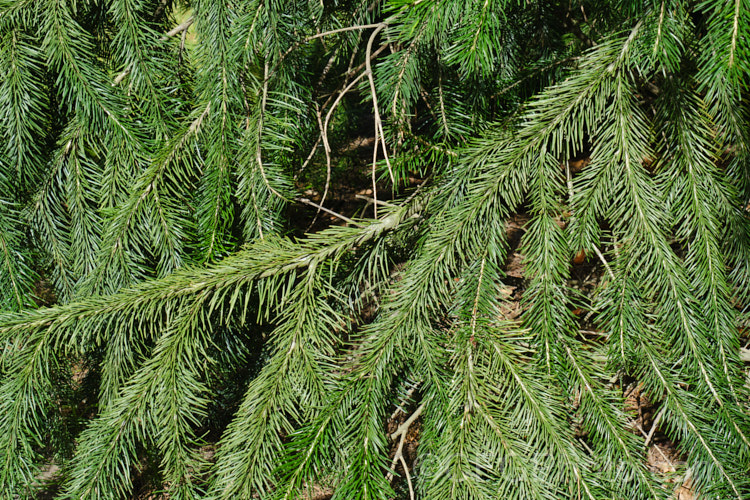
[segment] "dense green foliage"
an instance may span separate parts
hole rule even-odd
[[[537,499],[668,498],[685,483],[709,499],[750,499],[750,399],[741,358],[745,310],[750,298],[750,169],[747,100],[750,47],[750,1],[608,0],[521,2],[506,0],[193,0],[0,0],[0,303],[6,314],[0,317],[0,498],[33,497],[41,487],[40,469],[55,462],[58,499],[128,499],[144,486],[174,499],[291,499],[328,487],[336,499]],[[359,169],[374,192],[367,208],[304,237],[294,214],[328,206],[331,184]],[[676,444],[680,458],[675,475],[658,474],[647,464],[648,429],[636,428],[623,394],[636,383],[657,413],[652,426]],[[515,286],[522,295],[519,316],[507,314],[510,256],[517,250],[524,257]],[[341,159],[355,138],[371,137],[371,163]],[[573,260],[586,254],[589,288],[581,288]],[[523,223],[520,247],[507,236],[510,219]],[[402,448],[409,428],[417,444],[415,457]],[[307,187],[319,193],[314,202],[301,197]]]

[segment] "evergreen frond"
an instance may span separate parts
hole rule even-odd
[[[750,497],[750,407],[748,403],[748,300],[750,296],[750,160],[747,112],[749,0],[685,2],[617,0],[521,3],[503,0],[195,1],[123,0],[88,2],[0,0],[0,414],[0,498],[116,499],[159,495],[182,499],[536,499],[665,499],[681,495],[740,500]]]

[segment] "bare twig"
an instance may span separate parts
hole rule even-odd
[[[354,226],[360,227],[364,227],[364,226],[345,216],[322,206],[306,198],[295,198],[295,201],[318,209],[318,211],[323,211],[350,224]]]
[[[365,30],[373,28],[382,28],[386,26],[384,23],[374,23],[372,24],[362,25],[348,26],[324,32],[319,33],[308,37],[304,40],[305,42],[313,40],[319,38],[343,32],[359,30]]]
[[[160,41],[165,41],[169,38],[172,37],[181,32],[187,31],[194,21],[194,17],[192,16],[185,21],[171,30],[161,37],[160,36]],[[130,68],[127,68],[117,75],[113,81],[112,86],[117,86],[127,77],[130,72]],[[181,49],[184,44],[184,34],[182,38]]]
[[[429,94],[422,84],[420,87],[420,97],[425,105],[428,111],[436,121],[440,121],[431,104],[428,99]]]
[[[671,468],[674,468],[674,464],[672,462],[661,449],[658,445],[654,445],[657,451],[661,456],[667,463]],[[636,426],[639,431],[641,432],[644,437],[648,439],[649,435],[645,431],[641,425],[636,422]]]
[[[597,246],[593,245],[592,246],[594,251],[606,269],[611,279],[615,280],[615,276],[612,270],[608,264],[604,256]]]
[[[415,497],[411,478],[407,463],[403,455],[403,447],[410,427],[421,414],[424,408],[424,402],[415,411],[405,422],[400,425],[394,433],[392,433],[390,437],[394,440],[400,438],[398,446],[391,465],[390,470],[387,476],[387,480],[390,482],[394,476],[396,464],[400,461],[404,470],[410,493],[410,499],[414,500]]]
[[[381,28],[387,26],[383,23],[375,23],[373,24],[349,26],[315,34],[304,38],[293,44],[280,56],[269,76],[273,75],[276,69],[289,54],[302,45],[316,39],[343,32],[359,30],[364,30],[374,28]]]
[[[566,168],[567,184],[569,196],[569,202],[571,206],[571,213],[572,211],[572,201],[574,193],[573,190],[572,178],[570,170],[570,161],[566,161],[565,164]],[[592,244],[592,248],[597,255],[600,260],[607,271],[612,280],[616,279],[614,274],[601,251],[599,250],[597,246]],[[573,216],[571,214],[571,220],[573,220]]]
[[[322,129],[322,137],[327,159],[327,167],[328,177],[326,183],[326,193],[328,189],[328,184],[330,179],[331,161],[330,155],[331,151],[327,133],[329,124],[333,114],[343,98],[365,75],[364,73],[358,76],[347,85],[338,95],[328,111],[325,118]]]
[[[318,135],[318,137],[311,150],[301,167],[294,176],[295,182],[300,176],[306,168],[313,157],[322,139],[322,135]]]
[[[112,86],[117,86],[126,78],[130,71],[130,69],[128,68],[124,70],[119,74],[117,76],[112,82]]]
[[[373,197],[377,200],[377,189],[376,170],[379,132],[382,128],[377,101],[377,97],[375,89],[373,76],[370,57],[374,40],[377,35],[386,25],[380,23],[377,28],[373,31],[368,41],[365,60],[366,66],[366,72],[370,85],[373,102],[375,118],[375,128],[374,132],[375,140],[375,144],[373,149],[372,170],[371,177],[373,193]],[[377,218],[377,203],[373,203],[373,210],[374,218]],[[390,164],[389,169],[390,172]]]
[[[332,171],[331,158],[331,148],[328,139],[327,131],[330,120],[334,112],[347,92],[357,84],[365,75],[361,74],[353,80],[339,93],[327,114],[324,121],[321,120],[321,109],[317,110],[316,115],[320,131],[320,137],[323,141],[326,160],[326,180],[322,197],[319,205],[324,205],[326,199],[329,191]],[[313,226],[316,221],[320,211],[318,211],[309,226],[308,230]]]
[[[336,58],[341,50],[342,46],[338,46],[333,52],[329,58],[316,84],[315,88],[316,90],[320,88],[325,80],[334,63]]]
[[[181,35],[181,39],[180,44],[178,56],[178,62],[181,67],[182,64],[183,56],[185,49],[186,38],[187,34],[187,30],[184,30]]]
[[[373,194],[373,198],[377,201],[377,188],[376,175],[377,153],[377,145],[378,133],[376,128],[375,135],[375,144],[373,148],[373,154],[371,174],[371,178]],[[377,202],[373,204],[373,215],[376,220],[378,216],[377,209],[378,205]]]
[[[397,207],[397,205],[380,200],[364,195],[359,194],[355,194],[355,198],[367,201],[369,203],[373,204],[377,204],[381,206],[390,207]]]
[[[438,92],[440,108],[440,112],[441,120],[444,130],[445,137],[449,137],[449,129],[446,115],[444,97],[443,91],[442,76],[442,66],[438,65]]]
[[[662,407],[656,416],[653,422],[650,430],[646,438],[644,445],[647,449],[652,438],[665,411],[665,407]]]
[[[412,386],[407,392],[404,398],[403,399],[405,402],[411,399],[412,396],[418,387],[418,383],[417,385]],[[405,415],[407,411],[403,410],[400,406],[397,406],[397,407],[392,414],[390,418],[395,419],[399,411],[403,412]]]
[[[434,173],[430,173],[428,176],[423,179],[423,180],[412,194],[408,197],[406,199],[403,203],[405,205],[412,201],[426,184],[432,177]]]
[[[376,91],[372,69],[370,55],[372,52],[372,46],[375,38],[386,25],[381,23],[372,33],[368,41],[365,60],[366,64],[366,72],[370,86],[375,118],[375,130],[376,142],[375,147],[377,150],[377,142],[378,132],[380,135],[383,153],[388,170],[393,184],[395,184],[395,180],[389,158],[385,141],[385,135],[379,110]],[[376,167],[373,164],[373,169]]]
[[[381,45],[378,49],[371,53],[368,59],[370,61],[374,60],[378,55],[388,48],[388,45]],[[367,61],[361,63],[357,66],[348,71],[345,76],[348,76],[357,72],[361,70],[367,66]]]
[[[332,67],[335,59],[343,46],[344,45],[339,45],[330,57],[315,87],[317,89],[321,87],[328,73]],[[348,81],[348,76],[353,73],[352,69],[354,62],[359,50],[359,45],[362,35],[361,29],[357,36],[357,43],[354,45],[345,76],[345,86]],[[317,35],[323,36],[322,32]],[[359,14],[359,9],[357,9],[357,14]]]
[[[299,170],[295,175],[294,179],[297,180],[314,156],[316,150],[322,139],[322,134],[319,135],[308,156]],[[349,84],[349,78],[352,74],[356,73],[365,68],[366,64],[365,61],[359,65],[346,71],[344,78],[344,82],[341,87],[342,88]],[[370,60],[375,59],[381,52],[387,48],[387,44],[380,47],[370,55]],[[321,106],[321,110],[325,110],[334,98],[335,92],[328,97],[325,103]]]
[[[194,21],[194,17],[190,16],[189,18],[182,23],[171,30],[161,37],[160,38],[161,41],[165,41],[169,38],[174,36],[177,34],[187,30],[192,25]]]

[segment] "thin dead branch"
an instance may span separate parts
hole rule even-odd
[[[420,416],[424,408],[424,402],[415,411],[404,423],[402,423],[390,437],[394,440],[399,438],[399,443],[390,468],[390,471],[387,476],[387,480],[391,481],[394,476],[396,464],[400,461],[401,462],[408,485],[410,494],[410,500],[414,500],[415,496],[413,486],[409,469],[403,454],[403,448],[410,427]]]

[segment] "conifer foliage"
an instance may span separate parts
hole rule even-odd
[[[173,499],[297,499],[328,491],[336,499],[667,499],[684,486],[708,499],[750,499],[750,402],[743,353],[750,285],[750,133],[747,114],[750,53],[749,0],[550,0],[228,0],[0,0],[0,325],[0,498],[32,498],[45,488],[61,499],[126,499],[146,491]],[[373,192],[369,204],[332,211],[330,191],[346,169],[360,169]],[[647,459],[655,433],[676,444],[673,474],[656,472]],[[624,399],[634,386],[651,403],[655,416],[645,429]],[[332,224],[303,236],[294,214],[338,216]],[[367,159],[341,163],[343,153],[359,135],[371,138]],[[520,243],[509,237],[510,221],[522,225]],[[58,468],[50,485],[41,471],[52,463]],[[304,196],[305,182],[319,193],[313,202]]]

